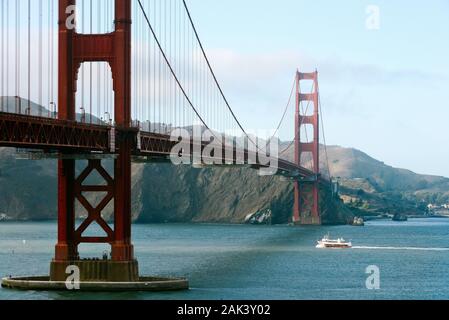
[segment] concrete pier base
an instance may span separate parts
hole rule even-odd
[[[97,282],[101,281],[110,282],[134,282],[139,281],[139,273],[137,260],[127,261],[117,261],[93,259],[84,259],[86,260],[63,261],[52,261],[50,267],[50,281],[65,281],[69,275],[66,273],[67,267],[72,266],[78,267],[80,272],[80,281],[92,281]]]
[[[49,276],[35,277],[28,277],[6,278],[2,279],[2,287],[10,289],[22,290],[45,291],[73,291],[102,292],[145,291],[157,292],[168,291],[172,291],[189,290],[189,285],[188,280],[179,278],[140,277],[138,281],[130,282],[107,282],[103,281],[99,282],[91,281],[81,281],[79,284],[79,289],[71,290],[68,289],[65,281],[51,281]]]
[[[294,225],[301,226],[314,226],[314,225],[318,226],[322,225],[321,218],[319,217],[303,217],[299,220],[301,221],[294,222]]]
[[[95,291],[104,292],[127,291],[170,291],[185,290],[189,289],[189,283],[187,279],[179,278],[145,277],[139,277],[138,263],[137,260],[121,262],[117,261],[93,259],[84,259],[86,260],[63,261],[52,261],[50,267],[50,276],[12,277],[2,279],[1,283],[2,287],[11,289],[24,290],[47,291]],[[69,276],[73,275],[65,272],[69,270],[74,271],[66,268],[76,266],[79,270],[79,283],[66,282]],[[75,283],[77,286],[73,289]]]

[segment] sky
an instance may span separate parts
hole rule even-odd
[[[414,1],[400,0],[377,1],[351,0],[340,1],[322,0],[281,0],[277,1],[259,0],[187,0],[190,10],[213,67],[233,108],[245,127],[253,129],[274,129],[282,114],[289,96],[294,75],[297,68],[304,72],[318,71],[327,144],[357,148],[390,165],[422,173],[449,176],[449,156],[447,124],[449,119],[449,0]],[[281,139],[292,139],[294,118],[290,116],[291,124],[282,125]],[[378,7],[378,16],[371,10]]]
[[[406,0],[347,0],[343,1],[321,0],[186,0],[213,68],[235,113],[248,131],[272,130],[276,128],[288,100],[296,70],[307,72],[318,70],[325,134],[327,144],[356,148],[387,164],[421,173],[449,176],[449,152],[446,124],[449,120],[449,0],[410,1]],[[279,132],[281,140],[291,140],[294,132],[293,103]],[[36,20],[32,32],[32,42],[38,40]],[[14,22],[10,13],[11,38],[14,31]],[[8,94],[14,94],[14,86],[11,80]],[[44,57],[49,47],[44,36]],[[25,61],[26,50],[21,50],[22,61]],[[378,9],[378,20],[371,8]],[[48,14],[44,9],[44,28]],[[44,58],[43,71],[49,68]],[[23,22],[23,38],[27,31]],[[34,69],[33,80],[38,73]],[[27,1],[22,1],[23,10]],[[32,69],[39,65],[33,62]],[[32,93],[38,89],[33,85]]]

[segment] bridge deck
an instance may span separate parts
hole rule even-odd
[[[33,116],[0,112],[0,147],[12,147],[24,149],[40,150],[47,153],[57,152],[81,155],[96,154],[115,154],[113,141],[127,137],[134,140],[133,156],[142,157],[144,161],[152,161],[157,160],[168,161],[177,142],[171,140],[169,135],[146,132],[142,132],[135,128],[127,129],[115,127],[105,126]],[[249,165],[254,168],[267,167],[261,163],[257,154],[245,149],[241,155],[238,154],[235,146],[222,146],[221,159],[220,164],[225,165]],[[312,171],[283,159],[278,159],[278,174],[294,178],[314,178],[317,176]],[[203,142],[201,146],[195,145],[191,141],[190,151],[204,148],[208,145]],[[136,140],[140,138],[140,144]]]

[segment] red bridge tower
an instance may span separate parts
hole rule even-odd
[[[296,224],[307,225],[317,225],[321,224],[321,220],[319,208],[319,176],[320,172],[319,163],[319,101],[318,72],[310,73],[301,73],[298,71],[296,75],[296,100],[295,123],[295,163],[299,166],[304,160],[303,155],[310,155],[304,159],[312,160],[312,169],[315,175],[312,179],[295,181],[293,222]],[[301,136],[301,129],[306,125],[311,125],[313,128],[313,140],[305,142]],[[313,81],[313,91],[309,94],[305,94],[301,92],[301,80],[309,80]],[[309,114],[306,110],[301,109],[301,102],[306,102],[313,105],[313,112]]]
[[[55,257],[51,264],[51,281],[66,281],[66,267],[70,265],[80,266],[81,281],[91,280],[114,281],[138,281],[138,264],[134,258],[131,240],[131,151],[133,144],[131,130],[131,0],[115,0],[115,31],[108,34],[80,34],[67,23],[71,16],[76,0],[59,0],[59,91],[58,96],[59,120],[76,121],[75,100],[77,75],[82,62],[108,62],[112,72],[114,94],[115,92],[114,110],[117,135],[113,152],[117,154],[114,164],[114,178],[102,167],[101,160],[89,160],[87,168],[76,178],[75,173],[75,156],[66,153],[58,165],[58,241],[55,252]],[[103,260],[80,260],[77,246],[82,243],[107,243],[111,245],[111,259]],[[76,229],[75,220],[75,200],[78,200],[87,212],[88,216]],[[94,221],[104,230],[106,237],[88,237],[82,235]],[[102,212],[112,200],[114,205],[114,229],[110,227],[102,217]],[[95,170],[104,178],[107,184],[97,185],[85,185],[84,181]],[[104,198],[95,208],[85,197],[86,192],[96,192],[107,193]]]

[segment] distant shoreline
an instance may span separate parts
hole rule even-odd
[[[258,226],[244,223],[225,223],[203,222],[142,222],[133,222],[132,225],[239,225],[246,226],[244,225],[253,226]],[[58,221],[55,219],[48,219],[38,220],[29,219],[25,220],[0,220],[0,224],[17,223],[53,223],[57,224]],[[409,215],[407,219],[449,219],[449,216],[443,215],[422,216],[416,215]],[[364,221],[388,221],[393,220],[389,217],[375,216],[370,216],[368,217],[364,217]],[[290,224],[274,224],[270,226],[287,226]],[[321,226],[329,226],[340,225],[342,224],[324,224]],[[80,219],[76,221],[83,221]]]
[[[416,215],[410,215],[406,217],[409,219],[448,219],[449,217],[449,216],[441,215],[424,216]],[[377,216],[367,216],[363,217],[365,221],[384,220],[391,220],[393,219],[389,217]]]

